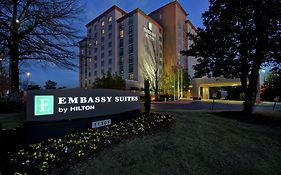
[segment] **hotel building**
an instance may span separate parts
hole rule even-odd
[[[162,75],[161,83],[167,80],[171,80],[169,85],[162,85],[164,93],[174,94],[178,97],[210,98],[210,94],[209,87],[225,86],[240,85],[239,81],[233,80],[201,78],[191,80],[192,88],[187,94],[183,94],[183,88],[181,84],[183,71],[187,71],[190,77],[194,77],[194,70],[193,66],[198,63],[195,57],[181,55],[180,51],[189,49],[192,43],[188,37],[188,33],[196,34],[196,29],[190,20],[187,20],[187,13],[177,1],[174,1],[148,14],[146,14],[138,8],[128,13],[116,6],[113,6],[87,24],[86,23],[87,32],[87,36],[79,42],[80,52],[79,50],[80,64],[80,87],[91,87],[97,77],[101,77],[108,72],[112,73],[116,73],[124,78],[126,82],[126,89],[131,90],[141,90],[143,87],[143,82],[146,77],[151,80],[156,77],[154,76],[155,68],[159,66],[159,71]]]
[[[127,89],[134,88],[139,88],[143,86],[144,72],[149,61],[152,58],[151,51],[154,46],[147,46],[157,44],[157,52],[158,64],[162,65],[164,75],[169,75],[179,67],[183,69],[188,69],[189,64],[186,56],[181,56],[179,51],[188,49],[187,32],[191,31],[196,32],[195,28],[189,20],[186,20],[187,14],[178,2],[174,1],[154,11],[147,15],[138,8],[128,13],[116,6],[111,7],[86,25],[87,29],[87,37],[79,42],[80,48],[80,87],[86,87],[91,86],[96,77],[100,77],[107,72],[117,73],[123,77],[126,81]]]

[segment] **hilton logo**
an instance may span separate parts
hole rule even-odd
[[[46,115],[50,115],[54,114],[54,96],[35,96],[34,109],[34,114],[35,116]]]

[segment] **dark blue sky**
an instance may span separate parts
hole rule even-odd
[[[144,12],[148,13],[172,1],[170,0],[81,0],[81,3],[85,6],[85,11],[81,16],[83,20],[77,25],[77,29],[82,30],[82,35],[86,35],[86,31],[85,24],[90,21],[113,5],[116,5],[128,12],[132,11],[136,8],[141,8]],[[38,65],[30,65],[23,70],[23,78],[26,72],[30,72],[31,74],[30,81],[43,86],[46,81],[50,79],[58,83],[58,86],[77,87],[79,86],[79,75],[78,71],[74,71],[62,70],[56,67],[43,68]],[[189,19],[193,22],[194,25],[198,27],[203,27],[202,23],[201,14],[206,11],[209,5],[208,0],[179,0],[179,2],[189,15]],[[76,50],[78,55],[78,48],[77,50]],[[78,63],[78,57],[77,59],[77,65]]]

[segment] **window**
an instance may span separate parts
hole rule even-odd
[[[101,53],[101,58],[104,58],[104,53]]]
[[[101,42],[104,42],[104,37],[101,37]]]
[[[134,51],[133,45],[129,45],[129,54],[132,54]]]
[[[108,56],[112,56],[112,50],[109,50],[108,52]]]
[[[97,25],[95,25],[94,28],[95,32],[97,29]]]
[[[98,45],[98,41],[96,39],[95,44],[96,45]]]
[[[89,74],[89,77],[91,77],[91,72],[87,73]]]
[[[112,37],[112,33],[109,33],[108,35],[108,39],[111,39]]]
[[[130,35],[129,38],[129,44],[133,44],[133,35]]]
[[[94,48],[94,53],[97,53],[98,48]]]
[[[89,62],[93,61],[91,60],[93,59],[89,58]]]
[[[129,19],[129,25],[133,25],[133,16],[130,16]]]
[[[95,63],[94,66],[94,68],[97,68],[97,63]]]
[[[132,33],[133,31],[133,26],[129,26],[129,33]]]
[[[124,40],[122,39],[120,39],[119,46],[121,48],[123,48],[124,44]]]
[[[89,50],[88,53],[88,55],[91,55],[91,50]]]
[[[129,73],[133,73],[134,71],[134,67],[133,63],[129,63]]]
[[[119,34],[120,36],[120,38],[124,38],[124,30],[121,30]]]
[[[101,65],[103,68],[104,64],[104,61],[101,61]]]
[[[129,79],[132,80],[134,79],[134,74],[132,73],[129,74]]]
[[[104,50],[104,45],[102,45],[101,48],[101,50]]]
[[[88,29],[88,33],[91,34],[91,29]]]
[[[97,76],[97,71],[94,71],[94,75]]]
[[[101,72],[101,74],[104,74],[104,69],[102,69]]]
[[[111,23],[108,27],[109,32],[111,29],[112,31],[112,25]]]
[[[108,45],[109,48],[112,47],[112,42],[109,42]]]
[[[97,61],[97,56],[94,56],[94,61]]]
[[[134,59],[134,55],[132,54],[130,54],[129,57],[129,63],[133,63]]]
[[[103,28],[101,31],[102,34],[105,34],[105,30]]]
[[[94,37],[97,37],[98,34],[96,33],[95,32]]]
[[[113,64],[112,63],[112,59],[109,59],[108,62],[109,65]]]
[[[110,22],[112,21],[112,17],[111,15],[108,19],[109,23]]]
[[[103,20],[101,23],[101,26],[104,26],[105,24],[105,22]]]
[[[108,69],[109,74],[110,73],[112,73],[112,68],[110,66]]]
[[[89,80],[89,86],[91,84],[91,80]]]

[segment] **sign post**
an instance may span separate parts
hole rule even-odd
[[[273,112],[275,109],[277,101],[278,102],[280,98],[280,96],[276,96],[274,99]]]
[[[214,110],[215,97],[216,98],[217,97],[217,93],[216,92],[212,94],[213,101],[212,104],[212,110]]]

